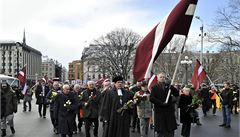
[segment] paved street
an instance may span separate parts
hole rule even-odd
[[[32,112],[22,112],[22,102],[20,105],[19,103],[18,112],[15,116],[15,125],[16,133],[15,135],[11,135],[9,127],[8,126],[7,132],[8,136],[13,137],[59,137],[52,132],[52,127],[49,116],[49,112],[46,119],[39,118],[37,111],[37,107],[35,104],[35,100],[32,101],[33,107]],[[222,128],[218,126],[222,121],[221,113],[219,111],[216,116],[212,116],[209,112],[209,114],[207,117],[203,117],[200,113],[201,121],[203,125],[201,126],[192,125],[191,136],[192,137],[238,137],[239,135],[239,116],[237,115],[232,115],[232,127],[233,128],[229,129]],[[178,129],[175,134],[176,137],[180,137],[180,132],[181,126],[179,126]],[[85,137],[84,133],[76,134],[78,135],[74,135],[74,137],[80,137],[78,136]],[[131,137],[139,137],[139,133],[133,133],[135,134],[131,134]],[[99,129],[99,137],[101,137],[102,133],[101,126]],[[151,131],[151,133],[149,137],[153,137],[153,131]]]

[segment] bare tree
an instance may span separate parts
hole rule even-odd
[[[216,42],[222,44],[223,46],[227,46],[233,48],[231,49],[240,50],[240,1],[238,0],[229,0],[229,2],[227,6],[222,8],[217,11],[217,16],[209,31],[209,33],[208,38],[210,42]]]
[[[139,43],[140,39],[140,35],[128,29],[122,28],[120,29],[116,29],[109,33],[104,36],[102,36],[96,40],[94,40],[94,45],[98,46],[97,47],[95,53],[95,60],[98,65],[99,66],[101,71],[105,73],[109,73],[111,75],[122,75],[126,80],[128,79],[128,75],[131,69],[132,69],[133,62],[133,57],[136,45]]]

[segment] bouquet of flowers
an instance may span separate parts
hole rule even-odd
[[[121,108],[117,109],[117,112],[122,114],[120,115],[123,115],[126,110],[130,108],[131,110],[133,108],[134,102],[133,100],[129,100],[128,102],[124,103],[124,104]]]
[[[91,94],[88,99],[85,106],[87,107],[92,101],[96,99],[97,96],[92,94],[94,93],[92,91]]]
[[[67,109],[68,112],[70,109],[71,103],[73,103],[69,100],[68,100],[64,103],[64,107],[68,108]]]
[[[135,97],[134,98],[134,99],[136,103],[141,103],[139,102],[143,101],[147,100],[147,94],[143,93],[145,92],[140,92],[138,93],[137,93]]]
[[[51,97],[49,97],[53,100],[55,100],[55,99],[58,94],[57,92],[53,91],[52,90]]]
[[[194,95],[192,99],[191,107],[192,106],[197,108],[202,102],[202,100],[196,95]]]

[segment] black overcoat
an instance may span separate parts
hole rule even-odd
[[[58,121],[58,129],[60,134],[71,134],[75,128],[75,117],[76,113],[75,112],[78,106],[77,105],[77,100],[73,92],[69,92],[69,94],[59,93],[58,94],[55,101],[55,109],[57,109],[53,112],[56,114],[54,114]],[[64,106],[64,105],[69,99],[71,103],[71,104],[69,108]]]
[[[83,97],[80,104],[81,104],[81,105],[83,109],[83,118],[98,118],[99,114],[99,109],[100,97],[101,93],[97,90],[95,88],[92,90],[87,89],[83,91]],[[91,91],[93,95],[92,95],[92,99],[90,99],[91,97],[90,97],[91,95]],[[88,101],[88,105],[86,106],[83,104],[87,103]]]
[[[176,119],[174,114],[175,110],[174,104],[172,101],[172,95],[175,96],[179,96],[179,93],[177,89],[164,83],[159,83],[154,86],[153,87],[150,96],[150,100],[154,105],[154,121],[155,131],[164,133],[173,131],[173,130],[177,129]],[[171,95],[167,104],[164,103],[166,99],[168,92],[170,86],[171,90]]]
[[[48,104],[47,99],[47,95],[49,91],[49,87],[47,86],[45,86],[44,91],[45,89],[44,93],[45,91],[44,96],[42,96],[43,92],[42,89],[42,85],[38,85],[36,88],[35,93],[36,100],[36,104]]]
[[[183,123],[187,123],[185,124],[193,122],[193,119],[190,114],[194,109],[194,108],[189,105],[192,103],[192,96],[188,95],[190,96],[188,96],[184,94],[183,93],[180,97],[179,103],[180,113],[180,122]]]
[[[125,103],[132,99],[131,94],[131,93],[123,89],[121,89],[123,94],[121,98],[122,98],[122,104],[120,104],[120,96],[118,96],[117,90],[118,89],[114,88],[107,92],[106,91],[101,107],[101,111],[100,115],[106,123],[104,129],[104,133],[103,137],[129,137],[130,133],[129,131],[131,118],[130,120],[130,118],[131,110],[129,109],[124,112],[122,116],[120,112],[119,114],[117,111],[117,109],[121,108],[123,105]]]

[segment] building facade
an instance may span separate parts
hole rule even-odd
[[[83,81],[83,69],[81,60],[76,60],[69,63],[68,79],[71,83],[82,83]]]
[[[42,66],[41,69],[42,67],[42,72],[41,76],[46,76],[50,79],[56,78],[55,77],[55,61],[54,63],[53,59],[45,59],[47,60],[43,60],[42,62]]]
[[[1,74],[9,75],[10,76],[17,77],[18,72],[26,65],[26,76],[27,80],[31,81],[35,81],[37,78],[41,73],[41,63],[42,61],[41,56],[42,56],[41,52],[27,45],[24,36],[24,39],[22,43],[21,42],[11,41],[1,41],[0,44],[0,70]]]

